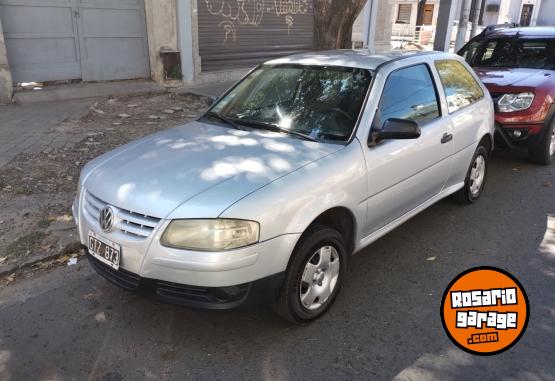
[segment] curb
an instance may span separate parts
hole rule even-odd
[[[0,270],[0,278],[15,272],[23,270],[33,266],[39,263],[51,260],[55,260],[65,255],[75,253],[81,250],[82,246],[79,241],[73,241],[64,246],[61,250],[56,253],[39,258],[32,259],[21,263],[16,263],[9,265],[6,269]]]

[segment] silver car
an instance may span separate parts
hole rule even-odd
[[[435,202],[450,195],[467,204],[477,201],[484,188],[489,155],[493,147],[494,110],[489,94],[466,63],[457,56],[439,52],[373,55],[363,51],[334,51],[290,56],[261,64],[216,101],[199,120],[137,140],[94,159],[83,168],[73,211],[90,263],[97,272],[119,286],[184,306],[221,309],[262,302],[271,303],[280,315],[294,322],[311,321],[326,312],[336,297],[344,280],[350,255],[362,249]]]

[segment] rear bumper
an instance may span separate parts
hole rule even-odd
[[[193,308],[220,310],[259,305],[269,305],[277,299],[284,276],[284,272],[271,275],[255,281],[224,287],[205,287],[189,285],[142,277],[134,273],[121,268],[116,270],[99,261],[88,253],[87,246],[82,246],[91,266],[97,273],[112,283],[126,290],[159,300],[166,303]]]

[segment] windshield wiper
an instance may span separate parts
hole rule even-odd
[[[229,125],[238,130],[245,130],[245,128],[240,125],[234,120],[230,118],[219,113],[213,112],[209,112],[205,115],[212,117]]]
[[[311,141],[318,142],[319,140],[309,135],[293,130],[281,127],[275,124],[265,122],[253,121],[242,121],[246,124],[255,126],[265,130],[293,135],[302,139]]]

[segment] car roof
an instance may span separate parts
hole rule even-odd
[[[386,63],[410,57],[427,56],[431,54],[447,54],[443,52],[429,51],[403,51],[399,50],[380,53],[370,53],[367,49],[353,50],[344,49],[346,50],[337,50],[313,52],[297,54],[292,55],[265,62],[266,65],[289,64],[315,65],[322,66],[328,65],[333,66],[353,67],[374,70],[379,66]]]
[[[498,29],[494,31],[487,35],[488,40],[489,39],[493,38],[510,37],[518,36],[523,37],[555,37],[555,27],[515,27],[513,28],[510,27]]]

